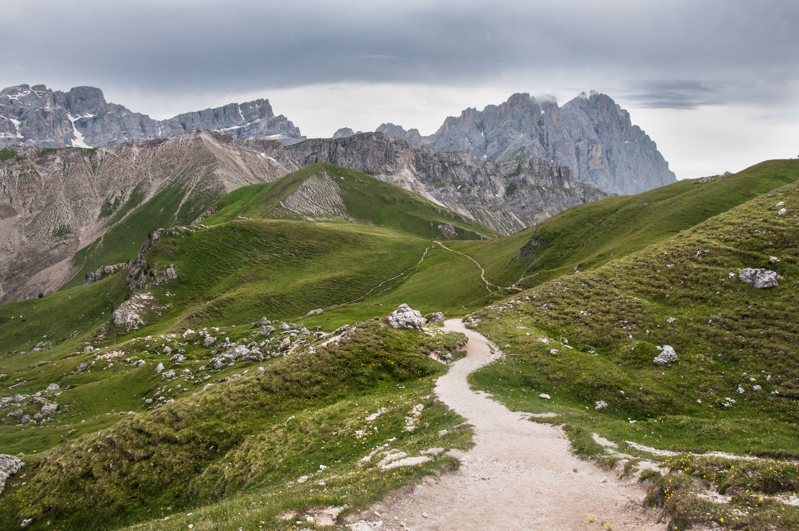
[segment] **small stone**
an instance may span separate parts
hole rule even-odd
[[[163,349],[163,353],[168,355],[171,354],[172,350],[169,346],[164,346]]]
[[[780,259],[776,258],[778,257],[771,256],[769,259],[769,263],[771,264],[775,264],[780,262]]]
[[[601,400],[596,402],[595,410],[600,410],[604,409],[609,405],[604,401]]]
[[[216,338],[211,336],[206,336],[206,337],[203,344],[206,348],[210,347],[215,341],[216,343]]]
[[[781,208],[778,212],[779,213],[777,214],[781,216],[786,214],[787,210],[785,208]]]
[[[573,468],[573,472],[576,473],[578,473],[578,469],[577,468]]]
[[[441,312],[433,312],[435,313],[430,313],[424,316],[425,320],[430,324],[441,322],[445,321],[445,315]]]
[[[539,398],[546,399],[546,400],[550,400],[551,399],[550,395],[542,393],[542,394],[539,395]]]
[[[93,352],[94,348],[91,346],[86,346],[83,351],[85,353],[89,353]]]
[[[603,477],[600,481],[600,483],[607,483],[608,479],[607,477]]]
[[[761,391],[762,389],[763,388],[759,385],[754,385],[753,387],[752,385],[752,390],[755,391]]]
[[[76,371],[78,373],[80,373],[88,369],[89,367],[89,365],[85,363],[82,363],[77,366]]]
[[[158,364],[155,369],[155,373],[158,374],[159,374],[164,370],[164,366],[163,363],[158,363]]]
[[[320,315],[324,312],[323,311],[321,308],[317,308],[317,309],[312,310],[307,313],[306,316],[311,316]]]
[[[45,391],[48,392],[56,391],[60,389],[59,385],[54,383],[51,383],[46,389]]]

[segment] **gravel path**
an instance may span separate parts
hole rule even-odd
[[[465,328],[460,320],[450,320],[445,323],[448,328],[465,333],[469,339],[466,357],[455,363],[449,372],[438,380],[435,392],[440,399],[474,426],[476,447],[467,452],[451,451],[463,463],[458,471],[435,478],[426,478],[422,484],[396,493],[360,516],[362,520],[349,526],[355,531],[396,530],[457,530],[461,531],[494,530],[603,530],[666,530],[665,524],[657,524],[655,513],[640,508],[646,492],[638,483],[618,480],[614,474],[579,459],[571,454],[568,440],[561,429],[527,420],[529,415],[512,412],[483,393],[471,391],[467,382],[467,375],[495,359],[486,337]]]

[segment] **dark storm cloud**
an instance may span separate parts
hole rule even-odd
[[[640,106],[688,108],[704,104],[748,100],[777,100],[793,97],[789,92],[799,73],[799,6],[783,0],[739,1],[587,1],[429,2],[411,1],[363,2],[161,1],[111,2],[92,0],[68,2],[44,1],[7,5],[0,20],[0,47],[3,51],[2,85],[43,82],[62,90],[81,83],[163,94],[223,94],[331,82],[382,82],[444,84],[479,84],[502,78],[577,79],[594,86],[617,86]]]

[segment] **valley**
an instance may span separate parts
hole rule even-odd
[[[242,163],[262,171],[224,194],[225,179],[213,181],[216,191],[183,218],[186,191],[169,196],[162,190],[120,219],[137,233],[118,225],[84,252],[85,275],[103,265],[125,264],[89,284],[73,281],[46,295],[0,304],[0,384],[3,388],[0,448],[25,464],[6,479],[0,499],[2,528],[48,529],[48,521],[76,529],[311,529],[321,522],[357,529],[386,495],[402,496],[427,476],[450,482],[453,470],[478,464],[461,458],[484,437],[486,429],[444,399],[436,387],[479,338],[440,321],[417,328],[393,328],[390,316],[404,303],[431,320],[459,319],[495,344],[494,361],[469,376],[470,385],[523,416],[530,429],[568,437],[574,453],[593,462],[575,465],[584,480],[634,492],[639,513],[679,528],[722,526],[736,520],[752,529],[791,528],[799,517],[795,504],[795,365],[796,250],[799,165],[794,161],[768,161],[737,174],[675,183],[634,196],[609,197],[570,208],[510,236],[462,213],[370,175],[322,161],[295,164],[282,146],[264,143],[262,152],[242,152],[226,166],[215,162],[185,182],[201,184]],[[740,279],[745,267],[774,270],[778,286],[758,290]],[[644,528],[642,522],[593,513],[576,516],[587,525]],[[206,133],[173,139],[195,145],[201,154],[221,138]],[[652,363],[668,344],[679,359],[663,366]]]

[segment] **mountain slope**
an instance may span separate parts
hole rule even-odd
[[[427,145],[439,151],[456,151],[468,153],[476,160],[502,161],[532,158],[548,160],[558,165],[569,167],[575,180],[590,183],[607,192],[621,194],[634,194],[675,182],[675,177],[655,144],[639,127],[632,124],[628,112],[622,109],[609,97],[592,91],[590,96],[583,93],[559,108],[553,97],[537,99],[526,94],[515,94],[499,106],[490,105],[481,111],[471,108],[464,110],[459,117],[448,117],[435,134],[422,138],[415,129],[406,132],[403,128],[390,124],[382,124],[377,130],[390,136],[399,137],[415,145]]]
[[[188,224],[204,218],[224,194],[245,185],[275,180],[293,169],[290,161],[278,162],[264,153],[279,150],[279,142],[264,140],[239,140],[218,133],[192,132],[140,144],[125,144],[94,150],[69,149],[57,150],[22,149],[12,158],[0,163],[0,187],[5,203],[0,211],[0,232],[4,237],[0,245],[0,301],[15,300],[54,290],[71,278],[70,286],[82,284],[85,276],[99,268],[132,259],[147,234],[162,226]]]
[[[146,115],[132,112],[123,106],[106,102],[102,90],[92,87],[75,87],[68,92],[54,91],[42,85],[21,85],[0,90],[0,147],[13,146],[34,146],[48,148],[75,147],[103,147],[128,142],[139,142],[166,137],[196,129],[205,129],[217,131],[240,138],[270,138],[289,144],[304,139],[299,130],[283,116],[275,116],[268,100],[261,99],[241,104],[234,103],[218,108],[186,113],[166,120],[155,120]]]
[[[286,153],[300,164],[329,163],[365,172],[419,194],[464,216],[504,234],[512,234],[572,206],[608,197],[606,193],[591,185],[574,181],[568,169],[537,158],[499,163],[473,160],[467,153],[443,153],[427,147],[415,147],[400,139],[387,137],[380,133],[366,133],[338,139],[313,139],[284,148]]]
[[[572,208],[512,237],[490,242],[452,242],[452,248],[468,253],[485,266],[489,279],[500,285],[518,285],[527,289],[558,277],[595,268],[669,237],[754,198],[799,179],[799,160],[775,160],[761,163],[735,174],[683,181],[633,196],[616,197]]]
[[[219,212],[204,222],[214,224],[244,217],[254,219],[276,218],[281,219],[343,220],[385,227],[421,236],[442,239],[485,239],[496,234],[482,226],[396,186],[386,183],[366,174],[329,164],[316,163],[290,174],[271,184],[245,187],[223,198],[218,204]]]

